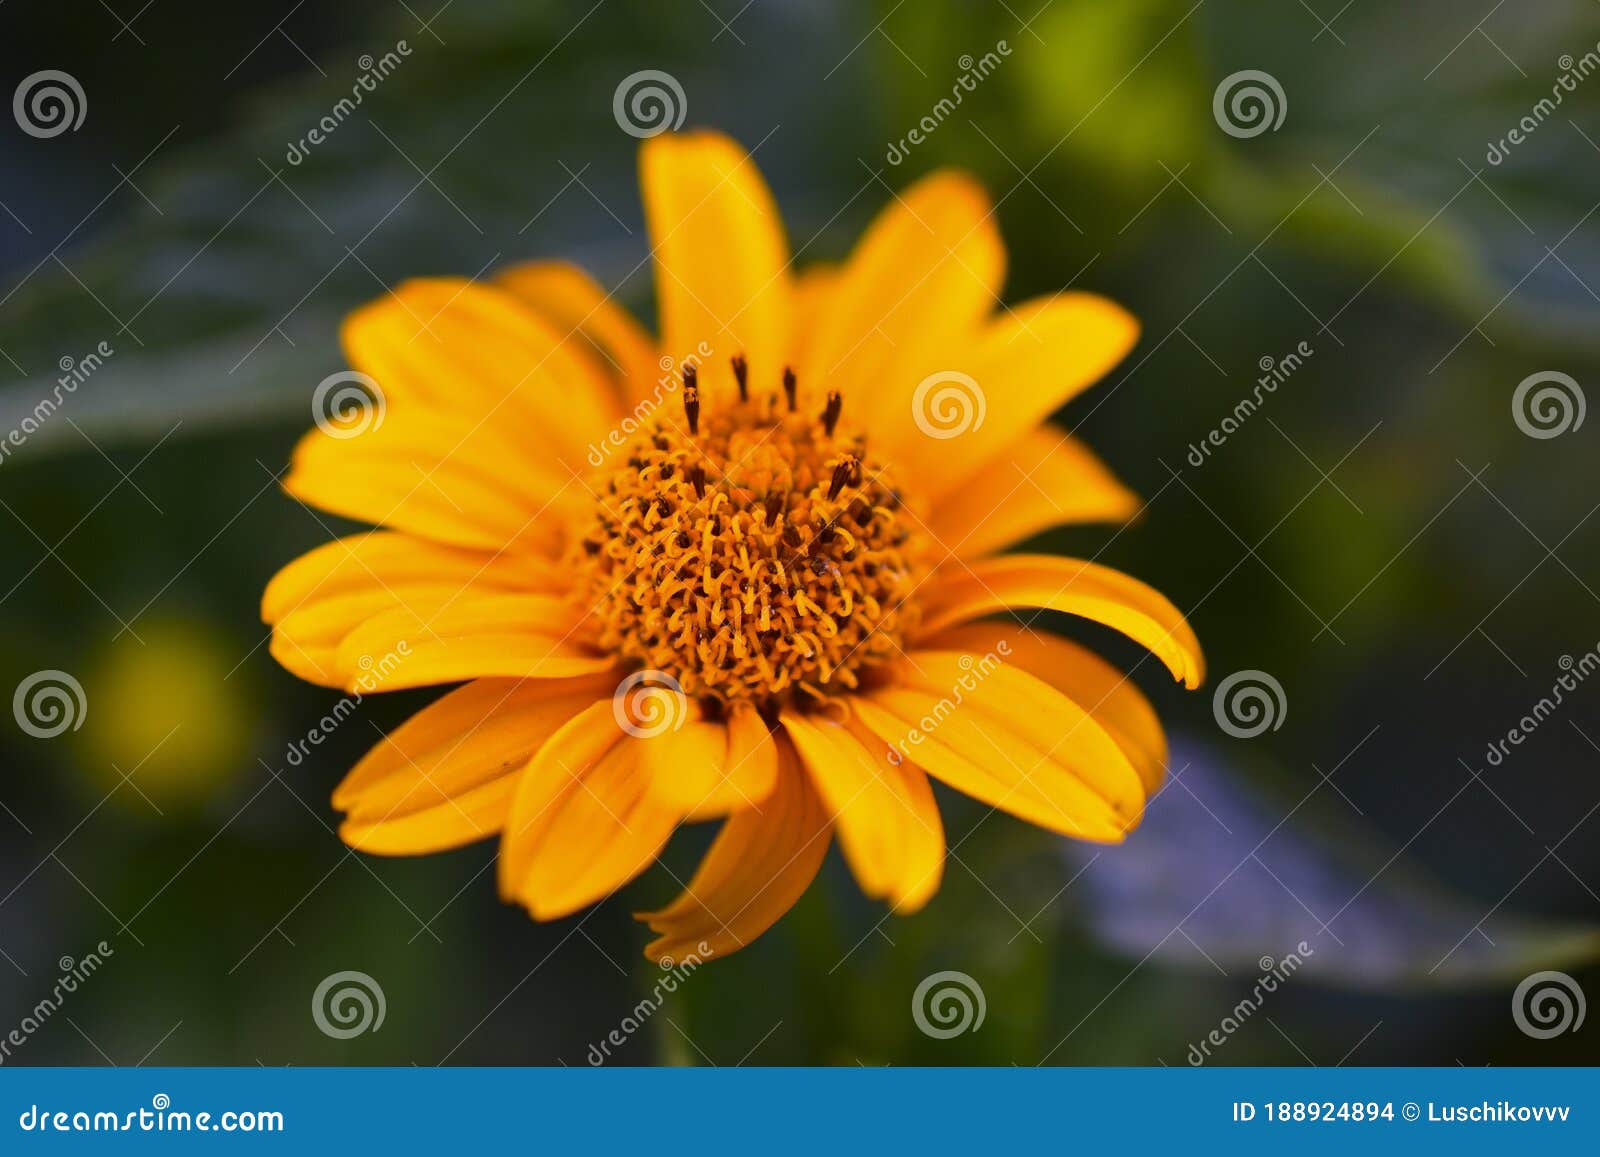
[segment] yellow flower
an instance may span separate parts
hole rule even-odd
[[[771,926],[810,884],[834,833],[863,891],[909,913],[935,894],[947,848],[929,777],[1039,826],[1089,841],[1120,842],[1160,780],[1167,747],[1153,709],[1121,673],[1076,644],[1002,623],[972,621],[1011,608],[1052,608],[1106,624],[1144,645],[1190,688],[1203,678],[1199,645],[1180,612],[1147,585],[1090,561],[996,551],[1056,524],[1129,518],[1138,502],[1077,440],[1040,423],[1117,363],[1136,341],[1137,323],[1113,302],[1074,291],[995,312],[1005,258],[986,195],[964,174],[935,173],[895,198],[844,262],[795,273],[776,207],[750,156],[721,134],[659,136],[644,144],[640,163],[661,314],[658,342],[579,269],[559,262],[520,265],[487,284],[445,278],[409,282],[348,318],[342,336],[350,361],[375,384],[374,406],[355,426],[326,423],[298,445],[285,489],[306,504],[381,527],[313,550],[278,573],[263,596],[274,656],[299,677],[356,692],[463,683],[393,732],[354,768],[332,796],[350,847],[378,854],[430,853],[500,834],[499,889],[540,919],[561,918],[610,894],[646,869],[681,822],[724,818],[712,849],[677,901],[642,917],[656,933],[651,958],[719,955],[743,946]]]

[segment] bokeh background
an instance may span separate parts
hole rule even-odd
[[[82,125],[46,139],[0,125],[0,429],[19,430],[62,373],[104,343],[114,352],[0,463],[0,691],[56,669],[84,688],[74,727],[51,739],[0,726],[0,1034],[25,1020],[72,960],[107,942],[106,963],[3,1059],[9,1064],[582,1064],[659,980],[630,914],[674,893],[660,869],[585,915],[541,927],[495,898],[492,843],[418,861],[359,858],[338,843],[328,794],[347,766],[430,694],[374,698],[299,765],[286,752],[338,698],[295,680],[269,660],[256,600],[276,567],[337,530],[275,486],[322,377],[342,367],[334,335],[342,313],[411,274],[467,274],[536,255],[574,258],[647,317],[652,294],[630,136],[612,111],[623,78],[660,69],[681,86],[687,123],[721,127],[755,147],[804,260],[839,258],[890,191],[943,164],[971,168],[993,192],[1012,257],[1008,300],[1074,285],[1113,295],[1143,319],[1145,336],[1126,363],[1064,415],[1150,503],[1127,530],[1079,529],[1048,540],[1146,577],[1191,614],[1214,674],[1195,695],[1139,672],[1174,736],[1174,781],[1124,848],[1085,850],[943,793],[954,859],[937,901],[905,920],[861,900],[836,854],[796,910],[753,948],[694,974],[611,1055],[615,1064],[1185,1064],[1273,964],[1306,942],[1306,964],[1211,1050],[1210,1064],[1569,1063],[1600,1061],[1600,1024],[1537,1040],[1518,1029],[1512,991],[1530,973],[1559,968],[1579,993],[1600,994],[1600,678],[1585,682],[1497,766],[1486,752],[1600,642],[1600,418],[1561,413],[1530,437],[1512,399],[1530,374],[1565,373],[1569,408],[1600,380],[1600,58],[1600,7],[1590,0],[1245,3],[1241,0],[974,0],[970,2],[375,0],[340,4],[10,0],[0,11],[0,89],[47,68],[71,74],[87,101]],[[342,1041],[319,1031],[309,1005],[324,977],[367,972],[386,996],[382,1028]],[[917,984],[944,969],[966,973],[984,994],[982,1027],[936,1040],[911,1015]],[[1282,689],[1273,729],[1241,739],[1217,724],[1213,688],[1236,670],[1266,672]],[[1214,107],[1219,85],[1245,69],[1271,76],[1282,121],[1257,133]],[[287,153],[365,72],[404,41],[403,62],[300,164]],[[1311,352],[1246,423],[1196,465],[1189,450],[1301,342]],[[935,110],[987,52],[1001,61],[951,109]],[[685,879],[709,833],[676,839],[668,863]],[[1132,663],[1132,650],[1066,621],[1056,623]],[[935,130],[891,155],[926,115]],[[1527,117],[1524,140],[1490,154]]]

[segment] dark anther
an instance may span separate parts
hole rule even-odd
[[[703,498],[705,494],[705,476],[704,467],[698,463],[690,468],[688,473],[689,479],[695,490],[697,498]]]
[[[785,502],[785,496],[777,492],[771,492],[766,497],[764,504],[768,522],[775,524],[784,510]]]
[[[691,434],[697,434],[700,403],[697,386],[697,368],[693,365],[686,365],[683,370],[684,394],[684,406]]]
[[[842,461],[834,467],[828,493],[829,500],[836,498],[848,481],[849,473],[849,468],[846,462]]]
[[[746,359],[741,355],[735,355],[731,358],[733,371],[737,382],[741,402],[747,402],[749,397],[748,392],[748,371]]]
[[[833,472],[828,495],[829,500],[836,498],[845,485],[859,485],[861,480],[861,462],[852,456],[846,456],[837,463]]]
[[[816,541],[824,545],[831,543],[837,537],[837,533],[831,523],[823,525],[818,531],[815,537]]]
[[[802,541],[796,528],[792,524],[785,526],[782,537],[785,544],[792,549],[798,549],[801,545]]]
[[[821,417],[827,435],[831,437],[838,423],[842,410],[842,394],[836,390],[830,390],[827,395],[825,408]]]
[[[584,540],[583,544],[583,548],[586,554],[593,556],[598,555],[601,548],[599,543],[593,540]]]
[[[785,367],[783,374],[783,386],[787,400],[788,410],[794,413],[797,403],[797,379],[791,367]]]

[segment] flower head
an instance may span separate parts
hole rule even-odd
[[[722,830],[679,899],[643,917],[657,933],[652,958],[726,954],[768,929],[809,885],[834,834],[863,890],[909,913],[937,891],[946,847],[929,777],[1052,831],[1094,841],[1121,841],[1162,777],[1166,743],[1153,710],[1123,674],[1075,643],[987,616],[1013,609],[1054,609],[1102,623],[1143,644],[1189,687],[1202,680],[1200,648],[1180,612],[1147,585],[1091,561],[995,552],[1059,523],[1129,518],[1138,503],[1077,440],[1042,423],[1116,363],[1136,340],[1137,324],[1112,302],[1077,291],[996,311],[1005,259],[984,194],[961,174],[936,173],[895,198],[844,263],[794,272],[775,206],[750,157],[724,136],[706,133],[655,137],[643,145],[642,176],[655,262],[661,336],[655,340],[583,272],[562,263],[523,264],[489,282],[413,281],[350,317],[343,334],[349,358],[383,402],[370,421],[325,424],[299,445],[284,487],[303,502],[380,528],[316,548],[274,577],[262,601],[275,657],[298,676],[357,692],[462,683],[375,746],[333,794],[349,845],[376,854],[420,854],[500,835],[500,890],[541,919],[564,916],[611,893],[649,867],[680,823],[721,818]]]

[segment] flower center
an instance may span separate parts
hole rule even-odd
[[[889,472],[868,453],[866,436],[841,430],[842,398],[834,391],[819,416],[798,412],[794,374],[784,371],[784,394],[750,398],[744,360],[735,358],[740,400],[730,407],[702,409],[694,366],[683,369],[682,413],[659,408],[622,452],[626,463],[599,482],[595,519],[574,556],[583,577],[578,589],[599,623],[601,647],[676,679],[683,693],[724,704],[748,700],[768,710],[799,695],[821,700],[857,685],[862,669],[893,656],[916,621],[916,608],[907,598],[924,569],[930,543],[917,529]]]

